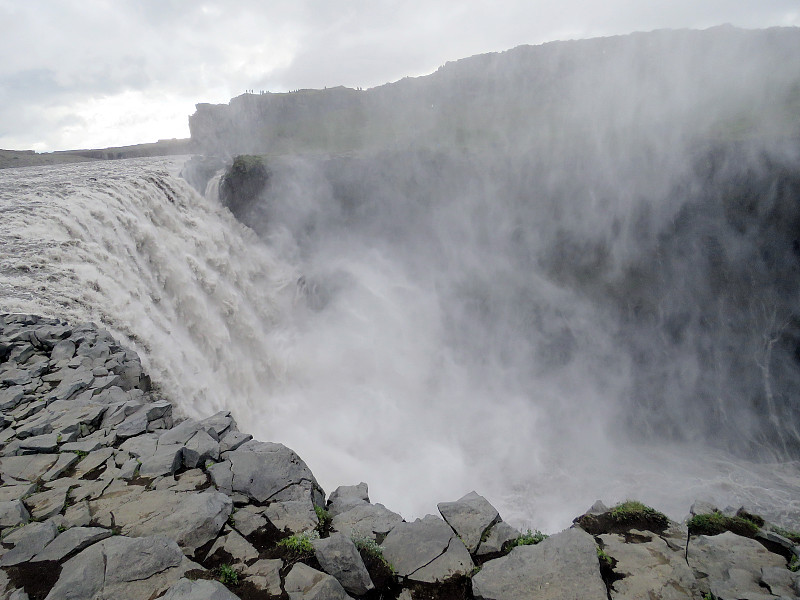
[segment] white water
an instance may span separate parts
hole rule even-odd
[[[277,233],[261,241],[214,200],[202,198],[177,176],[182,159],[141,159],[0,171],[0,310],[99,321],[138,350],[153,381],[189,416],[203,416],[222,409],[232,410],[242,430],[292,447],[305,459],[326,491],[363,480],[370,484],[371,498],[410,518],[434,511],[436,502],[454,500],[474,488],[488,498],[512,524],[552,531],[565,527],[598,497],[609,503],[631,497],[653,504],[680,520],[696,497],[724,506],[745,504],[788,525],[800,522],[798,464],[752,464],[692,447],[664,446],[637,447],[610,437],[605,407],[616,402],[610,390],[593,379],[594,364],[586,364],[584,377],[544,370],[533,378],[499,362],[473,373],[443,341],[447,308],[433,292],[437,281],[418,279],[379,244],[367,249],[339,244],[321,267]],[[563,306],[578,327],[593,316],[564,299]],[[333,292],[322,311],[314,307],[316,281],[323,293]]]

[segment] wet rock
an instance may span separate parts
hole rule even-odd
[[[359,596],[365,594],[374,588],[368,572],[356,547],[350,538],[340,533],[335,533],[324,539],[317,539],[312,542],[317,560],[324,571],[338,580],[346,591]]]
[[[607,600],[606,589],[601,577],[596,552],[596,545],[592,536],[577,528],[573,528],[552,536],[537,545],[515,547],[508,556],[488,561],[472,580],[474,597],[478,600],[521,600],[531,598],[533,589],[541,600]]]
[[[474,565],[465,546],[448,525],[443,520],[428,514],[425,518],[409,523],[400,523],[395,526],[383,542],[384,556],[394,568],[399,576],[415,581],[431,583],[448,579],[456,575],[465,575],[471,572]]]
[[[498,511],[483,497],[472,491],[456,501],[439,503],[437,507],[442,516],[461,539],[471,554],[475,553],[485,532],[501,518]]]

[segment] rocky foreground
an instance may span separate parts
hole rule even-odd
[[[340,487],[327,498],[299,455],[280,444],[257,441],[239,430],[228,411],[201,420],[174,420],[172,405],[152,391],[137,356],[93,324],[74,325],[29,315],[0,315],[0,477],[0,596],[4,599],[188,599],[278,598],[294,600],[472,598],[489,600],[550,599],[800,598],[799,536],[772,526],[742,509],[735,513],[696,503],[689,521],[680,525],[641,503],[627,502],[610,509],[598,502],[569,529],[549,537],[533,532],[522,534],[507,524],[484,498],[473,491],[457,501],[438,504],[441,517],[430,515],[410,523],[381,504],[370,504],[366,484]]]

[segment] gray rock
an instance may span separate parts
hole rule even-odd
[[[365,504],[369,504],[368,487],[366,483],[362,482],[354,486],[339,486],[335,491],[330,494],[327,509],[332,517],[345,512],[356,506]]]
[[[485,532],[501,518],[498,511],[483,497],[473,491],[456,501],[439,503],[437,507],[442,516],[458,535],[471,554],[475,553]]]
[[[787,538],[769,530],[762,529],[757,532],[756,537],[758,539],[762,539],[772,543],[776,544],[797,555],[799,550],[797,545]]]
[[[219,441],[227,431],[236,429],[236,425],[235,421],[231,415],[230,411],[221,411],[212,416],[205,419],[200,422],[201,428],[209,434],[215,441]]]
[[[59,457],[59,454],[33,454],[35,455],[0,457],[0,472],[6,477],[11,477],[18,480],[35,481],[39,479],[55,464]]]
[[[683,551],[671,548],[666,541],[650,532],[631,530],[630,535],[637,543],[627,543],[624,535],[603,535],[599,536],[603,543],[605,552],[617,561],[614,571],[624,577],[614,583],[614,600],[637,600],[643,598],[657,598],[665,600],[682,600],[686,598],[698,598],[702,596],[700,587],[693,573],[686,563]]]
[[[716,505],[710,502],[701,500],[696,500],[690,507],[690,515],[706,514],[710,514],[719,510]]]
[[[87,388],[92,384],[94,377],[89,369],[79,368],[64,378],[52,392],[47,396],[51,400],[68,400],[74,396],[79,392]]]
[[[16,407],[22,400],[24,393],[22,386],[13,386],[0,389],[0,411],[7,412]]]
[[[226,527],[223,535],[219,536],[206,555],[212,557],[217,551],[222,550],[233,557],[234,564],[239,563],[246,563],[258,558],[259,552],[246,540],[236,531]]]
[[[67,470],[79,462],[80,458],[77,454],[66,452],[60,454],[54,466],[41,477],[44,482],[48,482],[59,477]]]
[[[111,530],[95,527],[73,527],[60,534],[35,555],[33,562],[53,560],[51,561],[61,561],[69,555],[82,550],[93,544],[109,537],[112,535]]]
[[[475,567],[466,548],[453,531],[443,520],[432,515],[427,516],[410,523],[400,523],[395,526],[383,542],[384,556],[398,574],[411,580],[430,583],[445,580],[456,575],[467,575]]]
[[[166,594],[160,598],[163,600],[238,600],[238,597],[231,592],[221,583],[217,581],[205,580],[199,580],[193,581],[182,578],[168,590]]]
[[[65,511],[63,518],[64,527],[82,527],[90,524],[92,518],[87,500],[82,500],[68,507]]]
[[[505,544],[519,537],[520,533],[518,530],[502,521],[499,521],[490,529],[484,541],[480,543],[477,552],[477,556],[484,556],[488,554],[498,553],[502,551]]]
[[[13,501],[0,502],[0,528],[14,527],[21,524],[26,523],[30,520],[30,515],[21,500],[11,500]]]
[[[256,561],[253,565],[243,567],[243,572],[251,583],[257,588],[264,591],[273,596],[280,596],[282,592],[281,585],[280,570],[284,564],[281,559],[265,559]]]
[[[310,470],[297,454],[281,444],[249,441],[236,450],[226,453],[225,458],[231,461],[232,489],[262,503],[271,500],[299,500],[305,497],[312,497],[315,490],[321,490]]]
[[[228,496],[211,490],[201,492],[143,491],[125,491],[113,492],[110,488],[101,498],[90,502],[90,509],[97,523],[109,528],[114,522],[124,535],[143,536],[163,534],[169,536],[190,554],[209,541],[216,538],[232,511],[232,501]]]
[[[75,477],[82,477],[94,471],[102,466],[114,455],[114,448],[103,448],[101,449],[90,453],[79,462],[75,469]]]
[[[199,424],[193,419],[186,419],[168,431],[164,432],[161,437],[161,443],[166,444],[185,444],[196,432],[200,430]]]
[[[177,444],[171,445],[166,445],[158,444],[155,455],[153,456],[141,459],[141,465],[139,471],[139,476],[154,478],[159,476],[170,475],[176,472],[181,466],[183,447]]]
[[[324,539],[316,539],[312,541],[317,559],[324,572],[336,578],[348,592],[357,595],[362,595],[375,588],[368,572],[356,547],[350,538],[340,533],[335,533]]]
[[[232,517],[235,529],[245,536],[248,536],[260,528],[266,525],[267,520],[263,515],[263,508],[247,505],[233,512]]]
[[[0,557],[0,567],[6,567],[16,565],[28,561],[46,547],[57,536],[57,525],[51,521],[39,523],[30,523],[11,533],[2,540],[4,544],[14,544],[13,548]]]
[[[206,469],[214,484],[220,491],[229,495],[233,494],[232,486],[233,476],[230,461],[225,461],[214,464]]]
[[[117,435],[121,439],[125,439],[136,436],[146,432],[149,422],[147,415],[147,411],[146,407],[142,407],[136,412],[129,416],[117,426],[115,430]]]
[[[175,542],[163,536],[133,538],[114,536],[90,546],[64,564],[59,579],[45,600],[89,598],[124,598],[128,600],[146,600],[159,596],[178,581],[185,571],[186,560]]]
[[[596,552],[596,545],[592,536],[579,529],[569,529],[545,540],[539,544],[514,548],[508,556],[488,561],[472,580],[474,597],[478,600],[519,600],[531,598],[534,589],[538,598],[544,600],[606,600],[607,596],[605,586],[600,575]]]
[[[334,516],[332,522],[332,529],[350,535],[355,535],[359,537],[368,537],[381,543],[388,533],[398,524],[403,522],[403,518],[398,514],[387,509],[381,504],[365,504],[354,507],[343,513]]]
[[[197,490],[208,483],[208,477],[201,469],[191,469],[175,477],[164,477],[155,485],[155,489],[169,489],[176,492],[183,491],[192,491]]]
[[[796,586],[800,579],[800,575],[794,573],[783,567],[762,567],[759,583],[767,587],[770,593],[775,596],[779,596],[789,598],[796,595]]]
[[[29,451],[23,453],[51,453],[57,450],[59,441],[59,436],[54,433],[29,437],[20,441],[19,448],[24,451]]]
[[[688,547],[688,563],[702,587],[704,593],[709,592],[720,598],[760,598],[765,594],[759,583],[763,569],[773,567],[785,567],[786,561],[780,556],[769,551],[757,541],[739,536],[730,531],[716,536],[700,536],[692,539]]]
[[[60,340],[53,348],[50,355],[51,361],[56,362],[63,360],[69,360],[75,355],[76,345],[70,340]]]
[[[32,493],[36,490],[36,484],[32,483],[24,483],[15,485],[6,483],[0,487],[0,502],[7,502],[20,499]]]
[[[204,465],[207,460],[211,460],[218,461],[220,454],[219,443],[204,430],[197,431],[186,443],[183,452],[183,461],[186,467],[190,469]]]
[[[62,512],[66,503],[68,490],[67,486],[51,490],[30,495],[24,501],[29,508],[32,518],[36,520],[47,519]]]
[[[220,439],[219,446],[220,453],[238,449],[242,444],[252,439],[252,435],[243,433],[236,431],[229,431]]]
[[[120,449],[137,458],[147,458],[155,455],[160,439],[159,435],[155,433],[148,433],[127,439],[120,445]]]
[[[274,502],[268,505],[263,511],[264,516],[280,531],[289,531],[295,533],[306,532],[315,530],[319,523],[312,501],[308,498],[304,500],[281,502]]]
[[[286,577],[284,586],[290,600],[346,600],[350,597],[338,581],[333,577],[301,563],[296,563]]]

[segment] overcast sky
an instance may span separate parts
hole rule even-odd
[[[245,0],[209,2],[193,0],[0,0],[0,148],[43,151],[133,144],[189,135],[187,119],[198,102],[224,103],[248,89],[274,91],[341,85],[367,88],[404,77],[430,73],[445,62],[480,53],[505,50],[521,44],[619,34],[663,28],[704,28],[725,23],[752,29],[778,25],[800,26],[800,0],[563,0],[559,2],[536,0]]]

